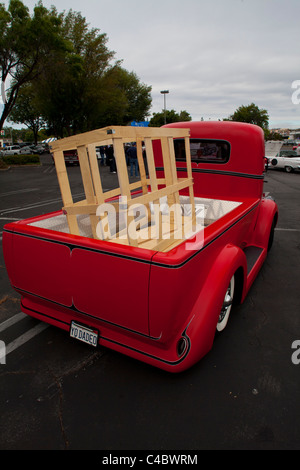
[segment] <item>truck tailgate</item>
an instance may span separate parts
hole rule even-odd
[[[6,225],[3,234],[3,241],[4,253],[7,269],[13,287],[25,297],[35,298],[50,302],[55,311],[56,306],[64,307],[86,316],[143,334],[148,335],[148,289],[150,265],[152,254],[143,250],[109,243],[109,251],[101,241],[61,233],[31,226],[26,221]],[[139,255],[143,251],[143,257]]]

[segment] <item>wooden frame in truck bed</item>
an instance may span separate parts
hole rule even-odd
[[[182,242],[182,238],[174,235],[182,232],[182,224],[189,225],[191,231],[196,228],[195,205],[188,129],[175,129],[126,127],[118,126],[104,128],[59,140],[51,144],[59,184],[63,203],[63,210],[66,215],[71,235],[79,235],[77,216],[81,214],[89,214],[93,237],[124,244],[146,248],[158,251],[163,251]],[[168,225],[166,229],[161,211],[157,210],[155,219],[156,231],[155,236],[150,237],[150,226],[151,218],[150,203],[159,205],[160,198],[167,197],[169,207],[179,204],[179,191],[188,188],[191,207],[191,215],[178,218],[173,212],[168,217]],[[116,162],[119,184],[118,188],[104,192],[102,186],[96,151],[96,146],[112,145]],[[64,158],[64,151],[73,149],[77,150],[85,195],[85,199],[78,202],[73,201],[71,190]],[[107,214],[97,215],[97,209],[108,201],[114,202],[117,212],[123,212],[127,219],[124,229],[119,231],[112,239],[110,235]],[[128,142],[136,142],[137,156],[140,174],[140,179],[130,185],[124,147]],[[187,178],[179,178],[177,174],[174,146],[174,138],[185,138],[187,173]],[[164,178],[157,178],[152,145],[153,140],[160,141],[163,159]],[[147,208],[144,227],[140,220],[138,226],[133,232],[129,230],[130,222],[135,223],[130,210],[131,206],[142,205]],[[143,155],[143,143],[145,152],[146,163],[149,174],[147,178]],[[102,226],[97,230],[99,222]],[[141,192],[136,194],[138,187]]]

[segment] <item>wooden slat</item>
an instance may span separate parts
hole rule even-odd
[[[131,199],[131,194],[128,174],[123,141],[120,137],[116,138],[113,138],[114,152],[119,182],[120,187],[122,196],[127,198],[127,205]],[[123,212],[127,219],[127,227],[134,221],[133,217],[128,215],[128,211],[125,209]],[[130,245],[137,246],[137,240],[131,237],[128,232],[128,238]]]
[[[173,139],[171,143],[169,138],[164,137],[160,140],[162,141],[163,161],[165,175],[166,181],[166,187],[173,187],[174,191],[168,195],[168,206],[170,207],[174,204],[179,204],[179,193],[175,186],[177,182],[177,176],[175,158],[174,150],[173,145]],[[176,219],[173,213],[171,215],[170,221],[172,224],[176,223]]]
[[[142,141],[140,138],[137,138],[136,144],[137,148],[137,155],[139,170],[141,183],[142,185],[142,190],[145,195],[148,191],[148,188],[146,174],[144,160],[143,158]]]
[[[156,200],[161,197],[168,196],[174,193],[174,187],[176,192],[189,187],[192,181],[193,180],[187,179],[181,179],[177,184],[171,187],[167,186],[158,190],[150,192],[146,194],[142,194],[134,198],[127,199],[127,204],[128,208],[135,204],[141,204],[146,205]],[[69,211],[70,214],[74,214],[93,213],[97,207],[97,203],[86,203],[85,205],[79,206],[73,205],[64,207]]]
[[[102,185],[100,175],[98,164],[98,162],[95,145],[91,144],[89,144],[87,148],[89,161],[92,180],[94,189],[94,194],[99,205],[103,202],[104,202]]]
[[[77,149],[78,156],[83,184],[86,197],[87,204],[91,204],[96,203],[95,193],[91,173],[89,161],[87,153],[86,145],[80,145]],[[92,214],[91,213],[90,217],[93,236],[96,237],[96,231],[97,219],[96,215]]]
[[[190,147],[190,142],[189,137],[185,137],[185,150],[186,156],[187,174],[189,179],[193,179],[192,172],[191,162]],[[193,230],[195,230],[196,226],[196,213],[194,195],[193,185],[192,183],[189,187],[189,194],[191,207],[192,221]]]
[[[73,204],[73,199],[70,186],[66,168],[64,156],[63,151],[57,151],[52,154],[54,159],[57,175],[58,181],[60,188],[63,204],[64,206]],[[69,227],[70,233],[77,235],[81,235],[80,234],[76,215],[67,215],[67,220]]]
[[[155,192],[158,191],[158,181],[156,173],[154,156],[153,152],[152,141],[148,136],[145,140],[145,144],[147,160],[147,164],[148,168],[151,192]],[[160,202],[159,198],[151,200],[154,205],[153,209],[154,213],[152,218],[155,222],[155,236],[152,228],[151,236],[157,238],[155,239],[160,240],[162,236],[162,220],[160,208]],[[164,181],[165,184],[165,178]]]
[[[176,184],[178,182],[176,165],[175,154],[174,146],[174,142],[172,138],[168,138],[169,150],[170,168],[172,185]],[[174,196],[174,198],[175,204],[180,205],[179,195],[179,191],[175,191]]]
[[[135,203],[146,204],[159,198],[166,196],[173,195],[175,191],[176,192],[188,187],[192,184],[192,180],[190,179],[181,179],[181,181],[179,181],[175,184],[170,186],[165,186],[167,187],[159,189],[156,191],[152,191],[144,195],[139,196],[129,201],[128,202],[128,206],[129,206]]]
[[[161,140],[162,151],[163,155],[163,162],[164,172],[165,176],[166,186],[171,186],[173,183],[173,176],[171,166],[170,149],[169,145],[169,141],[167,137],[163,137]],[[174,194],[170,194],[168,198],[168,204],[171,205],[176,202],[174,192],[172,193]]]
[[[144,141],[147,136],[153,139],[158,139],[162,136],[166,137],[181,138],[189,135],[189,129],[171,128],[143,128],[127,126],[110,126],[105,128],[95,130],[58,140],[51,143],[50,147],[52,151],[61,150],[68,150],[75,149],[81,145],[87,145],[93,143],[97,146],[106,141],[105,145],[111,142],[111,138],[122,138],[124,142],[136,141],[136,137]]]
[[[94,190],[95,200],[98,206],[104,203],[104,197],[100,175],[97,156],[96,152],[96,148],[94,144],[89,144],[87,148],[90,168],[92,181]],[[97,218],[97,217],[93,219],[93,224],[101,224],[97,233],[97,227],[96,230],[97,237],[103,239],[104,237],[104,231],[107,235],[107,237],[110,237],[110,229],[109,227],[107,213],[101,217]]]

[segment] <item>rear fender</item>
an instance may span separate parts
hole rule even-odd
[[[276,226],[278,218],[278,208],[276,202],[271,198],[263,198],[260,205],[259,212],[254,231],[251,244],[263,248],[268,248],[269,239],[272,227],[273,221],[275,226]]]
[[[237,272],[242,273],[242,290],[244,291],[246,284],[246,280],[247,266],[245,254],[239,247],[229,244],[224,247],[218,256],[208,275],[204,285],[193,308],[192,318],[186,331],[190,341],[190,348],[189,359],[193,364],[197,362],[211,349],[215,335],[218,320],[225,294],[232,276]],[[240,296],[243,297],[243,291]]]

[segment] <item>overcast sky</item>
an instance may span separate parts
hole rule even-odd
[[[223,119],[233,113],[239,106],[254,103],[260,108],[266,109],[269,113],[270,127],[300,127],[300,104],[292,104],[292,95],[296,90],[292,88],[292,83],[300,78],[300,0],[92,0],[42,0],[45,7],[56,5],[58,12],[70,10],[80,11],[90,25],[107,34],[108,40],[107,47],[116,52],[115,59],[123,59],[123,67],[136,73],[142,83],[152,86],[152,112],[161,112],[163,108],[163,96],[160,91],[169,90],[166,100],[166,108],[177,111],[186,110],[194,120]],[[37,0],[22,0],[32,10]]]

